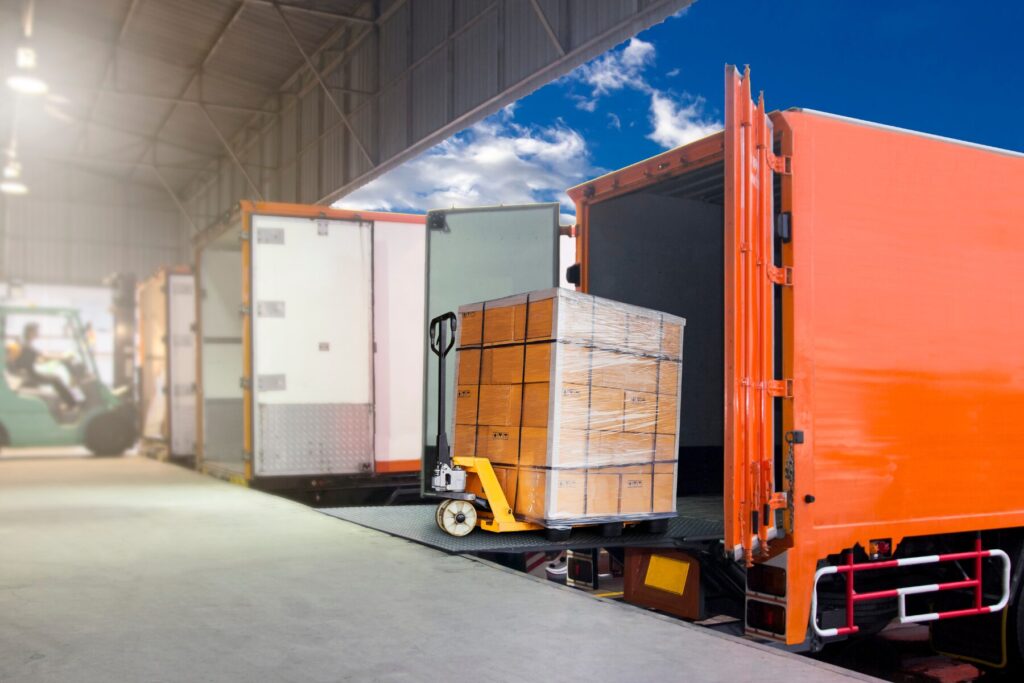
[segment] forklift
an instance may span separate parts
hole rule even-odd
[[[75,309],[59,307],[41,307],[0,304],[0,334],[5,342],[0,348],[0,363],[3,369],[3,378],[0,382],[0,447],[49,447],[84,446],[96,456],[120,456],[135,443],[137,435],[137,418],[129,387],[111,389],[99,379],[95,358],[85,329]],[[46,359],[35,366],[39,373],[60,378],[79,401],[73,409],[63,405],[53,387],[37,384],[17,370],[15,362],[22,349],[21,331],[30,323],[38,325],[44,336]]]

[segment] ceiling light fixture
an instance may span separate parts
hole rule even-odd
[[[36,66],[36,54],[33,48],[29,46],[17,47],[16,58],[17,71],[9,76],[6,81],[9,88],[19,93],[29,95],[42,95],[49,91],[46,83],[33,73]]]
[[[0,183],[0,193],[11,195],[24,195],[28,193],[28,187],[22,182],[18,180],[5,180]]]

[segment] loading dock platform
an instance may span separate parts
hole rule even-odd
[[[113,459],[15,458],[3,455],[0,464],[0,680],[36,681],[185,680],[537,680],[555,675],[576,680],[745,680],[754,672],[765,680],[867,680],[864,676],[615,603],[462,556],[451,555],[328,516],[296,503],[210,478],[170,465],[138,458]]]

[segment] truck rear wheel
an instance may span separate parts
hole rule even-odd
[[[93,417],[86,426],[84,440],[84,444],[89,451],[98,456],[120,456],[133,445],[136,437],[134,424],[123,415],[116,412],[106,412]]]
[[[1024,611],[1021,604],[1024,597],[1024,581],[1021,581],[1011,599],[1008,609],[1006,630],[1007,668],[1012,672],[1018,674],[1024,673]]]

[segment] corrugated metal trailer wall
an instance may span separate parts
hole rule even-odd
[[[299,69],[265,105],[277,114],[256,114],[229,140],[236,163],[228,156],[214,163],[182,192],[192,225],[201,230],[223,219],[243,199],[326,204],[649,26],[688,6],[692,0],[494,0],[384,0],[372,4],[376,17],[372,22],[339,25],[307,56],[317,70]],[[228,115],[211,111],[213,118]],[[288,30],[281,24],[274,31]]]
[[[143,278],[162,265],[180,263],[188,253],[187,234],[180,229],[180,213],[162,188],[127,182],[95,172],[60,163],[50,163],[32,168],[31,193],[22,197],[3,197],[1,233],[2,255],[0,280],[55,284],[98,285],[108,275],[115,272],[133,273]]]

